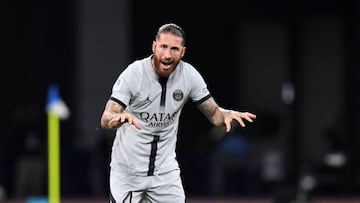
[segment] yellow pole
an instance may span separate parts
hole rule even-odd
[[[48,112],[48,193],[49,203],[60,203],[60,121],[59,116],[52,112]]]

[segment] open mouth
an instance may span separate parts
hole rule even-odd
[[[163,69],[170,69],[171,68],[171,64],[173,63],[170,62],[161,62]]]

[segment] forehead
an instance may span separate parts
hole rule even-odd
[[[159,36],[159,37],[156,41],[161,44],[165,44],[175,46],[182,46],[183,40],[181,37],[174,35],[170,33],[161,33]]]

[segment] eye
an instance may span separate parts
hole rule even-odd
[[[172,47],[171,50],[173,52],[178,52],[180,49],[177,47]]]

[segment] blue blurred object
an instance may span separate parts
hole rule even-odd
[[[229,134],[224,136],[223,140],[220,142],[216,149],[217,153],[221,153],[230,155],[231,156],[239,157],[247,155],[249,151],[249,145],[247,140],[239,133],[231,133]]]
[[[32,197],[30,197],[26,199],[25,203],[48,203],[48,199],[47,197],[39,196],[34,197],[36,196]]]
[[[57,115],[61,119],[63,120],[68,118],[70,116],[70,112],[69,109],[65,103],[61,98],[59,94],[59,89],[57,85],[53,84],[49,86],[48,91],[46,108],[47,112],[51,112]]]
[[[47,105],[49,106],[59,101],[60,99],[61,101],[59,94],[59,89],[57,85],[53,84],[49,86],[48,90]]]

